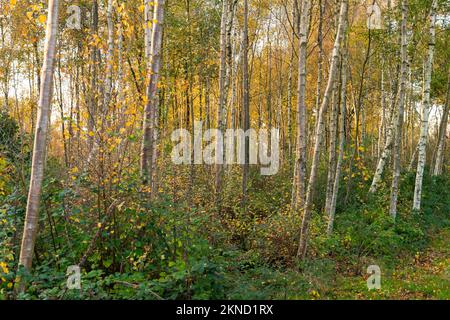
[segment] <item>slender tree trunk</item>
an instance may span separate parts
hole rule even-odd
[[[53,91],[53,79],[58,21],[58,14],[59,0],[49,0],[48,9],[48,14],[44,52],[44,58],[42,70],[42,79],[40,91],[39,104],[34,142],[30,182],[30,186],[28,196],[25,221],[22,241],[19,261],[19,265],[24,266],[26,270],[30,271],[32,266],[32,261],[38,228],[39,216],[39,207],[42,184],[44,176],[46,147],[46,143],[51,113],[51,103]],[[25,289],[25,282],[21,281],[19,291],[23,292]]]
[[[226,109],[227,93],[226,76],[227,78],[226,69],[227,33],[228,15],[228,0],[222,0],[222,11],[220,33],[220,59],[219,82],[219,105],[217,109],[217,128],[223,132],[225,131],[226,119],[225,120]],[[215,188],[216,206],[220,212],[221,205],[223,170],[223,154],[220,160],[216,154],[215,177]],[[218,142],[216,149],[216,152],[221,147]]]
[[[151,41],[152,37],[153,11],[153,3],[155,3],[151,0],[144,0],[144,18],[145,22],[144,35],[144,41],[145,55],[147,63],[148,64],[151,60]]]
[[[65,124],[63,96],[62,87],[61,63],[61,60],[59,57],[58,61],[57,76],[58,74],[57,92],[57,96],[59,95],[58,99],[60,109],[61,127],[61,133],[63,145],[64,157],[64,161],[66,168],[70,168],[69,161],[69,156],[66,138],[66,133]]]
[[[244,21],[243,25],[242,46],[242,57],[243,61],[242,65],[243,73],[243,105],[242,109],[243,127],[245,133],[250,127],[249,97],[249,85],[248,62],[248,0],[244,0]],[[243,166],[243,170],[242,189],[243,195],[242,204],[243,208],[246,208],[247,196],[247,184],[249,169],[249,160],[250,156],[249,151],[249,138],[247,135],[245,138],[245,162]]]
[[[270,20],[267,27],[267,31],[266,40],[268,49],[267,50],[267,82],[266,86],[267,90],[266,101],[267,123],[267,126],[269,138],[268,137],[269,149],[270,149],[271,138],[272,120],[272,47],[270,31],[271,29],[271,22]]]
[[[430,36],[428,48],[428,58],[425,65],[423,94],[422,103],[422,111],[421,126],[419,142],[418,161],[415,184],[413,206],[413,210],[420,210],[421,204],[422,185],[423,175],[426,159],[426,147],[428,135],[429,120],[430,106],[431,108],[430,93],[431,81],[435,44],[435,32],[436,14],[437,0],[433,0],[430,15],[430,23],[429,36]]]
[[[93,151],[94,145],[94,134],[95,122],[97,111],[97,64],[99,57],[99,50],[94,44],[91,49],[90,56],[91,81],[90,84],[90,95],[88,113],[88,139],[89,159]],[[92,7],[92,19],[91,30],[92,36],[98,36],[98,5],[97,0],[93,0]]]
[[[402,7],[401,40],[401,70],[399,90],[397,122],[395,128],[395,137],[393,149],[394,151],[393,157],[394,165],[393,179],[392,181],[390,201],[390,215],[395,220],[397,213],[397,201],[399,189],[399,182],[401,171],[401,153],[402,131],[404,115],[404,107],[406,87],[408,63],[407,46],[408,46],[407,39],[407,23],[408,5],[407,0],[403,0],[401,5]]]
[[[143,139],[141,153],[141,177],[143,185],[153,187],[153,175],[154,151],[155,120],[158,104],[158,84],[160,76],[162,40],[162,35],[164,19],[164,4],[165,0],[158,0],[154,2],[154,16],[150,54],[151,54],[150,66],[148,69],[146,94],[147,98],[144,111],[143,134]],[[151,188],[150,197],[151,198],[155,191]]]
[[[323,74],[323,17],[325,6],[325,0],[319,0],[319,16],[317,38],[318,51],[317,72],[317,78],[316,101],[316,114],[320,108],[321,98],[321,90]]]
[[[387,117],[386,112],[386,101],[385,97],[384,78],[384,64],[383,62],[381,66],[381,70],[380,91],[381,89],[380,97],[381,107],[382,107],[380,119],[379,133],[378,137],[377,154],[377,158],[378,160],[380,156],[383,148],[385,144],[386,136]]]
[[[332,105],[330,117],[330,131],[329,150],[328,168],[327,183],[326,196],[325,213],[330,216],[335,178],[336,166],[336,152],[337,130],[338,115],[339,93],[339,81],[334,81],[333,92],[333,98],[331,103]]]
[[[329,76],[323,99],[319,111],[316,126],[314,150],[310,175],[309,182],[306,194],[306,199],[304,207],[304,213],[300,233],[300,238],[297,256],[300,259],[304,259],[306,255],[309,228],[309,224],[311,217],[313,202],[313,193],[315,190],[318,170],[321,142],[323,138],[323,119],[328,106],[333,86],[336,76],[339,59],[339,54],[342,37],[345,31],[346,26],[347,8],[347,0],[342,0],[340,8],[338,27],[332,53],[332,58],[329,71]]]
[[[344,46],[342,55],[341,74],[341,90],[340,107],[339,130],[339,150],[334,180],[332,197],[329,212],[328,214],[329,218],[327,229],[327,234],[331,236],[334,226],[337,198],[339,190],[339,186],[341,173],[342,165],[345,149],[345,139],[346,141],[345,133],[346,111],[347,106],[346,105],[347,102],[346,97],[347,75],[347,47],[345,35],[344,36]]]
[[[106,74],[104,94],[103,107],[103,117],[105,117],[108,112],[109,106],[111,100],[112,90],[113,61],[114,55],[114,33],[113,10],[113,0],[108,0],[107,9],[107,33],[108,31],[107,45],[108,47],[106,55],[106,70],[105,74]]]
[[[448,122],[449,111],[450,91],[450,71],[448,75],[447,94],[444,109],[440,125],[439,132],[435,164],[433,174],[434,176],[441,175],[442,171],[444,156],[444,152],[446,143],[446,139]]]
[[[294,50],[292,47],[291,49],[288,76],[287,101],[287,124],[288,146],[288,158],[291,159],[292,151],[292,102],[293,72]],[[292,38],[294,39],[294,35]]]
[[[304,0],[302,6],[299,35],[300,39],[299,46],[299,67],[298,85],[297,120],[296,154],[295,159],[293,187],[292,208],[295,210],[299,210],[304,206],[305,202],[306,176],[306,155],[307,151],[306,112],[306,79],[307,73],[306,66],[307,50],[309,22],[309,13],[311,8],[311,4],[310,0]]]

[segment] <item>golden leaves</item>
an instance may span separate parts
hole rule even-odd
[[[4,274],[8,274],[9,272],[9,270],[7,264],[4,262],[0,262],[0,267],[2,270]]]
[[[46,23],[47,19],[48,18],[44,15],[39,15],[38,18],[39,23],[44,24]]]

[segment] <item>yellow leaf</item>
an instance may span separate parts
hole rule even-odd
[[[45,23],[47,19],[48,18],[44,15],[39,15],[38,20],[41,24],[45,24]]]
[[[31,20],[33,17],[33,12],[27,12],[26,15],[28,18],[29,19]]]
[[[17,0],[10,0],[10,4],[12,8],[13,7],[16,5]]]
[[[0,266],[2,269],[4,274],[8,274],[9,272],[9,270],[7,264],[3,262],[2,263],[1,261]]]

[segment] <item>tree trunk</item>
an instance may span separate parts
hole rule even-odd
[[[430,27],[429,32],[430,36],[428,48],[428,58],[425,65],[423,94],[422,105],[422,109],[421,128],[419,142],[418,161],[415,184],[413,206],[413,210],[420,210],[421,202],[422,185],[423,175],[426,159],[426,148],[428,133],[430,106],[431,108],[430,94],[431,80],[433,63],[435,44],[435,32],[436,14],[437,0],[433,0],[430,15]]]
[[[345,129],[347,101],[346,98],[347,74],[347,48],[345,34],[344,37],[344,46],[342,55],[341,70],[341,94],[340,107],[339,130],[339,150],[334,180],[332,197],[329,212],[328,214],[329,218],[327,229],[327,234],[331,235],[334,227],[334,223],[337,199],[339,188],[340,178],[342,165],[345,149]]]
[[[244,0],[244,17],[243,28],[242,51],[242,57],[243,61],[242,65],[243,73],[243,102],[242,111],[243,129],[245,133],[250,127],[249,97],[249,85],[248,62],[248,0]],[[243,191],[242,206],[245,210],[246,207],[247,193],[247,184],[249,169],[249,138],[247,135],[245,138],[245,162],[243,166],[242,193]]]
[[[434,176],[441,175],[442,171],[444,156],[444,152],[446,143],[446,139],[448,122],[450,93],[450,73],[449,71],[448,78],[447,91],[447,95],[444,107],[444,109],[440,125],[439,132],[437,148],[436,155],[435,165],[433,173]]]
[[[339,59],[339,52],[343,33],[345,32],[347,12],[347,0],[342,0],[340,8],[338,27],[332,53],[329,76],[323,99],[319,111],[316,126],[314,150],[310,175],[309,182],[306,194],[306,199],[304,207],[304,213],[300,233],[300,238],[297,256],[300,259],[304,259],[306,255],[309,228],[309,224],[311,217],[313,201],[313,193],[315,189],[318,170],[320,151],[320,147],[323,136],[323,119],[328,106],[333,86],[336,76]]]
[[[401,153],[402,131],[404,115],[404,106],[406,86],[408,62],[407,45],[408,47],[407,38],[407,23],[408,5],[407,0],[403,0],[401,5],[402,7],[401,40],[401,70],[398,101],[398,110],[397,121],[395,125],[395,137],[393,149],[394,151],[393,157],[394,167],[393,177],[391,189],[390,204],[390,215],[395,220],[397,213],[397,202],[399,187],[399,182],[401,171]]]
[[[58,14],[59,0],[49,0],[48,9],[48,14],[44,52],[44,57],[42,71],[42,80],[40,89],[39,106],[34,143],[30,182],[23,235],[19,261],[19,265],[24,266],[26,270],[30,271],[32,266],[32,260],[38,228],[39,216],[38,218],[40,198],[45,166],[46,143],[51,113],[51,105],[53,90],[53,79],[55,56],[55,50],[58,27]],[[19,291],[23,292],[25,289],[25,283],[21,281]]]
[[[224,132],[225,130],[226,119],[225,119],[227,99],[226,70],[227,33],[228,15],[228,0],[222,0],[222,11],[220,33],[220,59],[219,82],[219,105],[217,111],[217,123],[218,129]],[[223,171],[223,154],[220,160],[216,154],[215,177],[215,189],[216,205],[219,211],[221,207],[221,199]],[[222,146],[218,145],[217,144],[216,151]]]
[[[97,64],[99,56],[99,50],[94,44],[91,49],[90,56],[91,54],[90,61],[91,76],[90,87],[90,95],[88,113],[88,140],[89,158],[91,157],[91,153],[94,147],[94,134],[95,122],[97,111]],[[93,0],[92,7],[92,13],[91,36],[97,36],[98,30],[98,5],[97,0]]]
[[[144,15],[145,25],[144,32],[145,36],[144,41],[145,55],[147,63],[151,62],[151,41],[152,37],[153,11],[153,4],[152,0],[144,0]]]
[[[114,47],[114,33],[113,10],[113,0],[108,0],[107,9],[107,32],[108,34],[107,43],[106,64],[106,76],[104,93],[103,108],[102,113],[103,111],[103,118],[107,115],[111,99],[112,91],[112,77],[113,69]]]
[[[144,186],[151,186],[150,199],[154,193],[153,187],[153,175],[154,151],[155,120],[158,104],[158,83],[160,75],[162,40],[162,29],[164,21],[164,4],[165,0],[158,0],[154,2],[154,16],[150,54],[151,55],[150,66],[148,69],[146,94],[147,98],[144,111],[143,134],[143,139],[141,153],[141,178]]]
[[[306,176],[306,156],[307,150],[306,113],[306,78],[307,74],[306,67],[308,35],[309,23],[310,23],[309,16],[311,5],[310,0],[304,0],[302,6],[299,36],[299,67],[298,84],[297,119],[296,155],[295,158],[294,173],[293,188],[292,207],[294,210],[298,210],[304,206],[305,200]]]
[[[325,214],[330,215],[333,193],[335,177],[336,167],[336,151],[337,129],[338,114],[339,94],[339,82],[334,80],[333,92],[332,105],[330,117],[330,128],[329,151],[328,167],[327,184],[326,195]]]

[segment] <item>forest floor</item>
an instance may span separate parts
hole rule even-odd
[[[421,252],[417,252],[414,257],[406,256],[401,256],[390,270],[381,274],[381,289],[368,291],[365,281],[361,281],[361,277],[339,277],[337,282],[335,296],[341,299],[450,299],[450,241],[450,229],[445,228],[430,234],[431,239],[430,246]]]
[[[320,265],[301,273],[293,271],[277,272],[265,269],[256,269],[243,275],[238,273],[233,275],[236,284],[235,288],[231,288],[229,298],[260,299],[336,299],[345,300],[350,299],[365,300],[369,299],[390,300],[410,300],[419,299],[446,300],[450,299],[450,241],[450,229],[446,227],[433,229],[429,234],[430,240],[429,245],[421,251],[411,255],[411,252],[404,252],[394,260],[383,261],[385,260],[374,261],[374,264],[379,264],[381,269],[381,290],[367,290],[367,279],[370,274],[366,274],[363,266],[360,271],[351,270],[347,273],[335,273],[334,267],[330,268]]]

